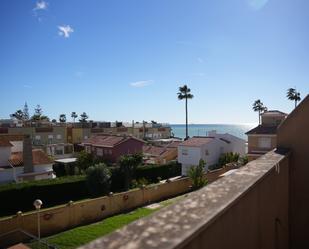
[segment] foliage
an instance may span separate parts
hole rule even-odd
[[[186,86],[188,85],[183,85],[185,86],[179,87],[179,92],[177,93],[179,101],[185,99],[185,106],[186,122],[186,135],[185,139],[188,139],[188,107],[187,105],[188,99],[192,99],[194,97],[193,94],[189,93],[191,92],[191,89]]]
[[[94,196],[98,196],[101,195],[106,194],[109,192],[111,183],[111,172],[104,163],[100,163],[90,167],[86,170],[86,184],[90,193]]]
[[[73,121],[75,124],[75,120],[78,116],[76,112],[72,112],[71,115],[72,119],[73,117]]]
[[[54,179],[49,179],[37,181],[32,181],[20,183],[13,183],[0,186],[0,198],[3,200],[11,200],[1,202],[0,216],[10,215],[14,214],[18,211],[29,211],[34,209],[32,204],[35,199],[41,199],[43,202],[43,207],[45,208],[66,203],[72,200],[79,200],[84,199],[89,197],[85,182],[85,176],[71,176],[67,177],[62,177]]]
[[[239,154],[237,153],[230,152],[222,154],[219,158],[219,160],[218,164],[221,166],[223,166],[227,164],[228,163],[234,162],[238,162],[239,156]]]
[[[150,184],[148,180],[144,178],[139,178],[141,179],[134,179],[131,184],[131,188],[140,188],[142,187]]]
[[[192,181],[192,188],[194,189],[198,189],[206,185],[208,181],[207,180],[204,175],[205,173],[205,167],[206,163],[201,159],[198,166],[191,166],[189,170],[188,171],[188,175]]]
[[[17,120],[23,120],[24,118],[24,114],[22,110],[17,110],[15,113],[11,114],[10,115],[11,118],[15,118]]]
[[[59,122],[64,123],[66,122],[66,115],[64,114],[60,114],[59,118]]]
[[[249,161],[248,156],[246,155],[239,158],[240,165],[241,164],[242,165],[246,165]]]
[[[295,102],[295,107],[297,106],[297,102],[301,100],[300,93],[301,92],[296,92],[298,91],[294,88],[289,88],[287,91],[287,97],[290,101],[291,100]]]
[[[79,168],[81,172],[85,171],[86,169],[95,164],[95,161],[92,154],[87,152],[83,150],[84,151],[79,152],[77,157],[76,164],[78,168]]]
[[[120,157],[119,163],[121,171],[123,171],[125,176],[125,189],[128,190],[131,184],[132,178],[138,165],[140,165],[141,164],[143,160],[143,156],[140,154],[134,154],[132,155],[125,155]]]
[[[253,104],[252,109],[256,112],[258,112],[259,118],[259,124],[261,124],[261,113],[267,111],[267,107],[265,106],[264,105],[259,98],[258,100],[256,100]]]
[[[32,121],[39,121],[44,120],[49,121],[49,118],[47,116],[43,115],[43,113],[42,109],[40,105],[37,105],[34,111],[34,113],[32,117],[31,118]]]
[[[85,113],[87,112],[82,112],[84,113],[80,114],[80,119],[78,120],[82,123],[86,123],[88,118],[89,118],[87,114]]]
[[[23,110],[23,119],[25,120],[29,120],[30,116],[29,114],[29,110],[28,107],[27,102],[25,102]]]

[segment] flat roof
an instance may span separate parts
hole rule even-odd
[[[66,158],[62,159],[59,159],[55,160],[55,162],[60,163],[67,164],[68,163],[72,163],[77,161],[77,158]]]

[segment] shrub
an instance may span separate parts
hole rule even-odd
[[[148,179],[143,178],[139,178],[141,179],[135,180],[135,179],[132,181],[131,188],[142,188],[140,187],[145,186],[149,184],[150,183],[146,180]]]
[[[220,156],[218,164],[221,166],[223,166],[227,164],[228,163],[234,162],[238,162],[239,156],[239,154],[238,153],[228,152],[229,153],[225,153]]]
[[[86,170],[86,183],[89,191],[91,195],[96,196],[97,196],[109,193],[110,188],[111,172],[104,163],[100,163],[90,167]]]
[[[132,178],[138,165],[140,165],[142,162],[143,158],[141,154],[135,154],[133,155],[125,155],[121,157],[119,163],[121,171],[123,172],[125,177],[124,180],[125,180],[124,184],[125,190],[128,190],[131,184]]]
[[[177,176],[181,175],[181,166],[182,165],[177,162],[169,162],[171,163],[160,165],[149,165],[141,166],[136,169],[136,173],[135,175],[136,179],[144,178],[148,180],[149,182],[154,183],[159,181],[159,179],[166,179]]]
[[[204,176],[205,170],[204,171],[206,163],[201,159],[198,166],[192,166],[188,171],[188,175],[192,181],[192,188],[194,189],[198,189],[206,185],[207,184],[207,180]]]
[[[49,207],[66,203],[72,200],[78,200],[88,198],[89,194],[86,188],[85,181],[85,176],[72,176],[68,177],[64,177],[53,179],[34,181],[25,182],[21,183],[13,183],[0,186],[0,200],[10,200],[1,202],[0,216],[4,216],[14,214],[18,211],[27,211],[34,210],[33,204],[32,204],[35,199],[41,199],[43,202],[43,208]]]
[[[239,161],[241,165],[246,165],[249,161],[248,156],[247,157],[246,155],[241,157],[240,156]]]

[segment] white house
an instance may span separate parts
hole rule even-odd
[[[218,134],[214,131],[211,131],[207,137],[193,137],[181,143],[178,147],[178,160],[182,165],[182,175],[187,175],[187,172],[190,167],[199,164],[200,159],[203,159],[206,163],[206,171],[209,166],[218,163],[219,158],[221,154],[229,152],[238,153],[241,155],[245,155],[245,145],[246,141],[229,134]]]
[[[12,141],[12,142],[8,140],[9,137],[2,136],[0,139],[0,183],[17,182],[25,180],[34,180],[55,178],[55,175],[53,173],[53,162],[43,150],[39,149],[33,149],[32,151],[30,137],[28,143],[21,141]]]

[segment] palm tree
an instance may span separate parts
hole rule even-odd
[[[75,120],[78,116],[76,112],[72,112],[71,115],[72,119],[73,117],[73,121],[75,124]]]
[[[64,114],[60,114],[59,119],[59,120],[61,123],[65,123],[66,121],[66,115]]]
[[[185,86],[179,87],[179,92],[177,93],[179,101],[185,99],[185,104],[186,120],[186,140],[188,137],[188,107],[187,105],[188,99],[192,99],[194,96],[190,93],[191,91],[191,89],[186,86],[188,85],[183,85]]]
[[[261,113],[267,111],[267,107],[265,107],[263,103],[262,103],[260,99],[256,100],[253,104],[253,109],[256,113],[257,110],[259,117],[259,126],[261,123]]]
[[[297,102],[301,100],[300,93],[301,92],[297,92],[295,88],[289,88],[287,91],[287,97],[290,101],[291,100],[295,102],[295,109],[297,105]]]

